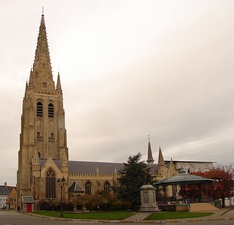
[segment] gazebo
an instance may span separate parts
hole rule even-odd
[[[164,179],[158,182],[154,183],[154,186],[158,188],[158,186],[162,186],[163,187],[165,203],[167,204],[167,196],[166,187],[169,186],[185,185],[186,189],[186,204],[188,204],[188,186],[186,185],[197,184],[201,185],[204,184],[209,184],[214,182],[215,180],[208,178],[207,178],[200,176],[194,175],[187,173],[183,170],[180,170],[177,175],[173,176],[169,178]],[[205,194],[208,196],[208,193]]]

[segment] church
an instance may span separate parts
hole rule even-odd
[[[118,185],[118,171],[123,167],[122,163],[78,161],[69,160],[69,152],[67,144],[67,134],[65,124],[65,111],[63,105],[63,92],[60,78],[60,74],[57,75],[56,84],[53,78],[44,15],[41,18],[33,66],[30,72],[29,80],[26,84],[22,106],[20,144],[18,154],[17,189],[17,205],[23,207],[25,197],[31,197],[36,204],[43,200],[62,199],[67,202],[72,199],[76,199],[78,195],[89,195],[93,194],[98,190],[111,191],[111,187]],[[172,161],[164,161],[161,149],[159,151],[158,164],[154,164],[153,155],[151,149],[150,142],[148,142],[148,158],[146,160],[151,167],[151,173],[159,180],[175,175],[183,163],[178,161],[177,164]],[[197,168],[208,169],[213,166],[211,162],[204,163],[193,162],[195,166],[193,170]],[[58,185],[58,181],[64,181],[63,191],[61,193],[62,187]],[[192,162],[184,162],[191,169]]]

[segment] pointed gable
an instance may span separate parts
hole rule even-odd
[[[59,160],[54,160],[50,157],[49,156],[47,160],[40,160],[41,171],[41,175],[42,177],[46,177],[46,172],[50,169],[52,169],[56,174],[60,176],[61,174],[61,161]]]

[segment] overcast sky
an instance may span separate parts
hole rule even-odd
[[[0,132],[1,136],[0,147],[0,185],[6,181],[9,185],[15,185],[18,165],[19,136],[21,123],[22,103],[26,82],[33,64],[41,16],[43,6],[54,79],[60,71],[63,92],[67,134],[70,160],[125,162],[131,156],[141,152],[143,161],[147,159],[147,143],[149,134],[155,163],[158,159],[158,149],[160,145],[165,159],[211,161],[221,164],[233,163],[234,141],[234,32],[234,0],[186,0],[182,1],[132,0],[67,0],[34,1],[26,0],[0,0],[1,15],[0,58],[0,85],[1,103]]]

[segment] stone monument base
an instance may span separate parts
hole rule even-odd
[[[150,206],[152,207],[148,207],[144,206],[146,207],[140,207],[140,210],[138,211],[143,212],[160,212],[161,210],[157,207],[159,206],[153,206],[155,207]]]
[[[155,188],[150,184],[145,184],[147,185],[143,185],[140,189],[141,189],[141,201],[140,212],[154,212],[161,211],[158,207],[156,200],[155,192]]]

